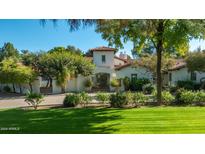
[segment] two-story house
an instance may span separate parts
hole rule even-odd
[[[113,79],[117,79],[121,80],[125,77],[134,78],[147,78],[151,80],[152,80],[152,73],[146,69],[141,67],[135,68],[137,67],[133,67],[133,60],[129,59],[127,55],[121,52],[119,56],[119,57],[115,55],[116,51],[116,49],[115,48],[103,47],[98,47],[96,48],[90,49],[91,54],[93,59],[93,62],[96,66],[94,73],[92,76],[92,79],[94,83],[94,88],[101,90],[102,89],[110,91],[114,91],[114,88],[110,86],[110,81]],[[124,91],[124,86],[122,80],[120,89]]]

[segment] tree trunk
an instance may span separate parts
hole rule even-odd
[[[20,92],[21,95],[22,93],[22,89],[21,84],[19,84]]]
[[[162,98],[161,94],[162,90],[162,83],[161,68],[162,55],[163,47],[163,35],[164,29],[163,20],[160,20],[158,25],[157,32],[157,46],[156,50],[157,54],[157,105],[161,105],[162,103]]]
[[[47,88],[48,88],[50,81],[50,79],[47,79],[46,89]]]
[[[13,87],[13,92],[16,93],[15,86],[14,82],[12,85]]]
[[[52,77],[48,77],[47,81],[46,88],[51,87],[52,87]]]
[[[65,87],[63,85],[61,88],[61,93],[65,93]]]
[[[49,87],[52,87],[52,80],[53,82],[52,77],[49,77],[49,81],[50,81]]]
[[[32,84],[30,83],[29,82],[30,91],[33,92]]]

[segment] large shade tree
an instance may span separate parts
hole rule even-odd
[[[187,68],[188,66],[189,71],[194,71],[205,72],[205,52],[192,52],[191,54],[190,52],[186,58]]]

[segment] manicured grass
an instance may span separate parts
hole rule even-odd
[[[82,133],[127,133],[152,133],[156,134],[169,133],[205,133],[205,108],[201,107],[152,107],[154,108],[126,109],[60,109],[48,109],[35,111],[33,110],[27,110],[27,111],[19,109],[0,110],[0,128],[9,128],[16,127],[21,129],[7,131],[9,130],[0,131],[0,133]]]

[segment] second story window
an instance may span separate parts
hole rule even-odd
[[[102,63],[106,63],[106,56],[104,55],[102,55]]]

